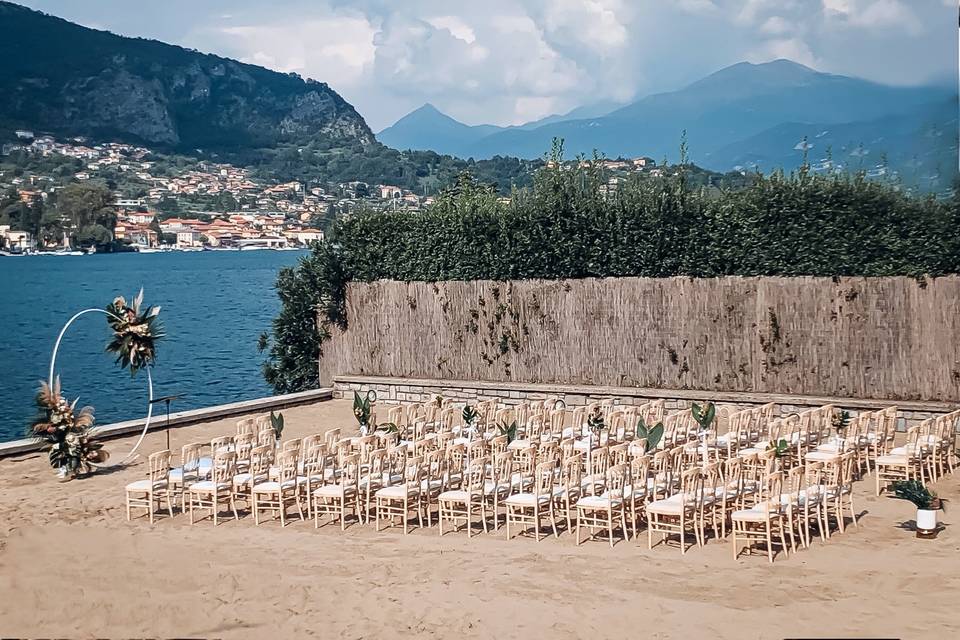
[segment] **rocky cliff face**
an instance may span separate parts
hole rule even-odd
[[[12,4],[0,1],[0,127],[30,129],[64,135],[107,137],[175,149],[238,149],[271,146],[281,142],[346,144],[374,142],[370,129],[355,109],[326,84],[153,41],[123,37],[89,29]]]

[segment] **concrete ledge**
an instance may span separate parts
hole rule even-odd
[[[169,424],[170,428],[181,427],[223,418],[280,409],[300,405],[330,400],[335,396],[332,388],[322,388],[302,392],[243,401],[210,407],[171,413]],[[96,431],[99,437],[107,439],[120,437],[141,432],[144,426],[146,417],[96,427]],[[0,443],[0,458],[40,450],[43,444],[27,438],[13,441]],[[157,404],[150,428],[151,432],[164,429],[167,425],[165,411],[162,405]]]
[[[693,401],[712,401],[718,403],[749,404],[762,404],[770,402],[785,405],[818,405],[833,404],[843,408],[876,410],[896,405],[900,410],[939,413],[946,413],[958,408],[957,403],[902,400],[864,399],[765,393],[706,391],[702,390],[576,385],[425,379],[353,375],[340,375],[333,378],[335,388],[339,386],[360,384],[369,386],[430,388],[429,394],[435,389],[468,389],[535,394],[589,396],[615,396],[651,399],[673,399]]]

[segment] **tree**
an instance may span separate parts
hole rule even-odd
[[[73,239],[83,244],[107,244],[112,238],[112,230],[116,224],[117,217],[113,194],[110,190],[98,185],[74,183],[57,192],[56,212]]]

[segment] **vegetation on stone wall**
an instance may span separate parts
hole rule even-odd
[[[337,222],[332,234],[296,267],[282,271],[276,286],[284,306],[275,321],[263,373],[278,392],[290,392],[318,385],[317,357],[328,329],[343,325],[346,282],[384,279],[415,281],[649,276],[883,276],[904,275],[920,278],[960,272],[960,200],[944,201],[907,196],[894,185],[868,181],[863,175],[820,176],[805,170],[789,175],[760,176],[746,188],[728,191],[691,186],[682,168],[676,175],[660,180],[626,180],[612,186],[597,165],[586,161],[576,168],[550,161],[536,175],[532,189],[514,192],[509,203],[501,202],[494,191],[465,174],[425,212],[362,212]],[[317,310],[327,318],[324,327],[317,327]]]

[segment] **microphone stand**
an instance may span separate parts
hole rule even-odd
[[[170,435],[169,431],[170,423],[170,405],[172,400],[180,399],[186,396],[182,394],[178,394],[176,395],[170,395],[154,399],[151,404],[163,402],[165,403],[166,413],[166,423],[165,427],[166,443],[166,448],[169,452],[170,446]]]

